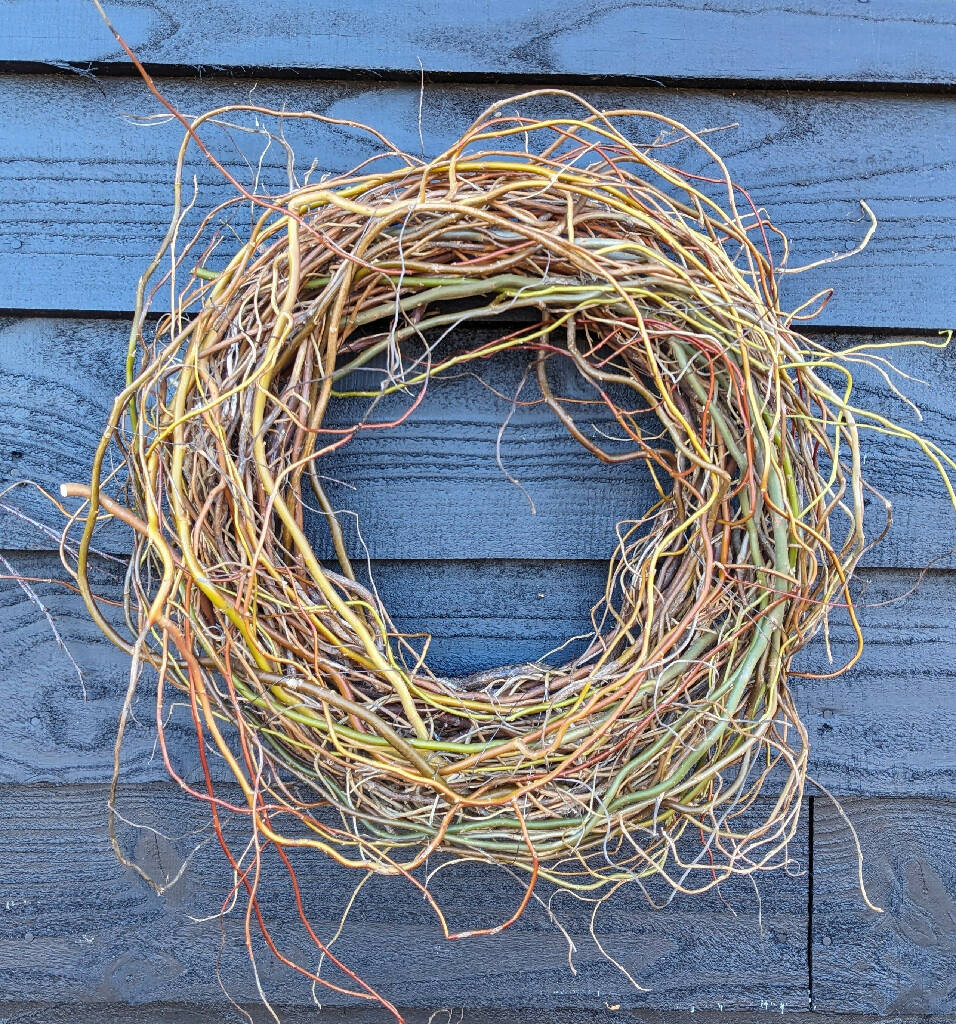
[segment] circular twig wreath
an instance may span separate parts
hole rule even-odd
[[[117,398],[87,488],[68,484],[63,493],[88,498],[77,575],[93,615],[111,638],[158,671],[159,708],[169,685],[189,694],[201,753],[215,748],[241,788],[242,800],[228,802],[211,780],[194,791],[217,812],[225,807],[246,816],[260,852],[310,847],[353,869],[410,877],[432,854],[499,863],[525,877],[527,894],[490,932],[513,922],[542,878],[596,900],[623,883],[658,875],[681,892],[702,890],[729,876],[784,864],[804,788],[808,741],[787,688],[788,666],[836,602],[854,612],[847,581],[865,547],[858,424],[879,419],[853,407],[840,357],[795,332],[778,299],[780,236],[700,135],[660,114],[628,110],[600,112],[570,93],[550,93],[585,113],[545,118],[499,113],[528,101],[519,96],[484,113],[453,146],[428,162],[403,153],[375,132],[383,154],[348,173],[266,198],[244,190],[209,214],[192,242],[178,241],[183,154],[203,123],[267,111],[247,106],[213,111],[191,125],[181,151],[173,225],[150,274],[169,252],[174,306],[148,338],[145,300],[134,319],[127,389]],[[333,504],[323,490],[323,460],[364,432],[391,426],[374,418],[380,396],[403,393],[410,415],[427,387],[448,371],[520,349],[532,363],[543,401],[590,456],[606,461],[644,460],[660,492],[657,504],[621,526],[587,648],[565,664],[510,666],[462,680],[434,673],[370,587],[356,580]],[[133,527],[125,636],[106,620],[88,577],[92,529],[107,514]],[[596,402],[609,410],[627,444],[610,449],[552,387],[559,365],[572,367]],[[257,216],[224,265],[212,227],[251,201]],[[322,565],[306,535],[306,510],[321,508],[339,559]],[[366,395],[369,413],[351,427],[327,416],[344,393]],[[456,327],[473,322],[504,325],[492,340],[456,348]],[[693,150],[693,174],[663,160],[676,145]],[[111,449],[129,477],[120,490],[103,470]],[[381,372],[371,389],[356,372],[371,365]],[[754,805],[771,771],[775,797]],[[348,121],[282,112],[356,130]],[[255,901],[250,870],[236,873]]]

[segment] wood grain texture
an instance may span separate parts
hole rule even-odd
[[[426,72],[478,75],[520,75],[537,79],[577,77],[791,81],[837,81],[871,83],[950,83],[956,80],[956,26],[949,10],[930,0],[896,0],[875,4],[830,4],[823,0],[738,0],[731,2],[624,0],[597,5],[569,4],[554,0],[527,0],[519,5],[490,0],[471,3],[369,0],[357,8],[322,0],[276,0],[272,3],[185,0],[143,3],[132,0],[114,0],[109,9],[115,24],[143,60],[154,65],[220,70],[237,67],[267,68],[285,74],[301,71],[418,75],[420,61]],[[0,19],[0,62],[125,64],[125,59],[91,6],[70,0],[6,0]]]
[[[956,1011],[956,831],[956,803],[910,799],[894,801],[845,801],[844,808],[859,831],[864,857],[864,877],[871,899],[885,911],[877,915],[864,907],[858,891],[856,857],[841,819],[825,801],[817,800],[814,807],[813,960],[813,1006],[821,1011],[864,1012],[882,1016],[926,1014],[933,1018]]]
[[[956,797],[956,686],[956,633],[952,626],[956,597],[956,572],[932,573],[921,579],[918,574],[866,570],[860,571],[855,589],[865,644],[860,661],[845,674],[834,679],[793,679],[799,710],[811,738],[811,775],[835,792],[880,795],[932,795]],[[833,668],[845,663],[855,650],[855,640],[844,619],[835,613],[831,633]],[[817,672],[828,671],[824,637],[818,636],[796,661],[795,668]]]
[[[408,1024],[571,1024],[732,1024],[928,1024],[927,1018],[895,1015],[877,1018],[872,1015],[808,1013],[787,1011],[782,1015],[779,1007],[754,1012],[721,1010],[695,1010],[692,1016],[683,1010],[612,1009],[604,1008],[591,1010],[563,1007],[558,1010],[526,1008],[517,1011],[460,1008],[434,1017],[429,1010],[402,1010]],[[236,1010],[203,1004],[148,1004],[137,1006],[125,1004],[51,1006],[47,1003],[0,1003],[0,1024],[118,1024],[235,1024],[239,1018]],[[319,1019],[324,1024],[383,1024],[382,1011],[325,1006]],[[316,1024],[316,1009],[276,1005],[281,1024]],[[259,1006],[247,1003],[242,1008],[253,1024],[274,1024],[274,1020]],[[933,1016],[932,1024],[955,1024],[956,1016]]]
[[[837,680],[793,680],[798,707],[811,739],[811,775],[839,794],[956,796],[956,685],[956,640],[951,625],[956,596],[956,573],[931,574],[905,603],[886,604],[916,583],[915,575],[868,570],[863,577],[861,618],[868,645],[858,666]],[[0,729],[0,784],[102,782],[110,778],[116,722],[127,683],[128,662],[92,626],[78,597],[52,584],[32,585],[82,672],[82,683],[43,616],[12,581],[1,580],[0,595],[0,703],[6,710]],[[604,566],[596,562],[418,562],[375,562],[372,574],[400,629],[433,634],[429,663],[438,670],[455,675],[534,658],[587,628],[590,607],[602,590]],[[167,775],[155,747],[155,721],[148,679],[135,705],[136,720],[128,727],[123,759],[125,778],[140,782],[162,779]],[[167,724],[167,740],[175,764],[190,778],[198,778],[198,762],[186,707],[175,707]],[[16,571],[29,576],[54,577],[59,568],[53,555],[8,554]],[[853,654],[852,633],[835,614],[830,644],[836,665]],[[799,658],[800,669],[824,672],[830,668],[821,636]],[[122,577],[116,571],[103,587],[106,596],[119,597]]]
[[[768,1005],[807,1009],[806,937],[807,877],[777,872],[760,878],[762,913],[748,881],[696,899],[676,899],[665,912],[648,909],[636,887],[624,890],[599,914],[596,930],[603,944],[652,990],[639,993],[601,956],[587,934],[591,908],[563,898],[553,908],[574,940],[576,975],[568,969],[568,945],[535,903],[514,927],[497,936],[446,943],[418,891],[389,879],[373,879],[360,891],[335,951],[343,960],[400,1004],[425,1009],[472,1007],[605,1009],[605,1004],[636,1007],[759,1009]],[[189,919],[215,913],[230,884],[224,857],[207,841],[190,861],[184,878],[161,899],[117,862],[104,834],[105,789],[76,786],[62,788],[30,787],[5,791],[5,815],[9,829],[3,885],[6,911],[0,919],[0,986],[6,998],[78,1003],[207,1002],[221,1012],[225,1004],[215,978],[216,961],[228,993],[244,1002],[257,999],[241,940],[241,911],[220,922]],[[203,812],[168,786],[124,788],[118,804],[127,818],[179,838],[172,842],[152,832],[126,829],[123,838],[139,862],[162,879],[177,872],[186,853],[203,839]],[[434,876],[429,887],[459,925],[488,926],[522,896],[520,883],[483,866],[460,866]],[[304,898],[320,935],[329,937],[357,879],[322,858],[296,858],[306,891]],[[287,926],[285,948],[303,957],[308,949],[292,924],[295,913],[281,887],[267,882],[260,895],[270,924]],[[258,963],[264,989],[288,1004],[310,1005],[310,991],[264,953]],[[806,866],[807,842],[802,833],[791,849],[795,868]],[[334,1006],[348,1000],[325,992],[322,1002]]]
[[[834,326],[940,328],[956,323],[956,294],[949,285],[956,267],[956,97],[862,94],[589,88],[585,95],[598,105],[656,108],[699,129],[738,124],[709,138],[739,180],[792,238],[792,267],[852,249],[868,227],[858,201],[867,201],[881,222],[869,249],[854,258],[784,279],[784,304],[797,306],[823,287],[836,291],[820,322]],[[157,113],[157,106],[138,81],[77,77],[11,76],[0,79],[0,151],[0,309],[125,311],[132,307],[135,280],[163,235],[169,214],[171,165],[181,132],[165,119],[145,127],[126,115]],[[376,123],[409,152],[419,152],[419,90],[411,84],[186,81],[172,79],[161,82],[170,99],[190,115],[226,102],[249,100],[286,109],[307,109]],[[459,85],[434,84],[425,89],[421,127],[427,154],[451,142],[481,109],[514,91],[499,85]],[[343,130],[313,129],[288,122],[283,126],[304,171],[315,157],[318,172],[346,169],[368,155],[370,147]],[[265,144],[261,136],[209,129],[205,140],[250,185]],[[262,160],[261,187],[279,187],[287,183],[285,156],[275,144]],[[528,105],[529,113],[567,111],[569,100],[551,97]],[[197,212],[229,194],[221,184],[202,187]],[[679,147],[669,153],[689,170],[712,171]],[[634,137],[652,141],[658,128],[634,127]],[[195,169],[201,183],[213,181],[213,173],[195,163]]]
[[[436,380],[419,409],[399,428],[366,432],[322,464],[331,499],[343,510],[341,521],[351,552],[379,559],[603,559],[613,550],[615,523],[642,515],[658,498],[642,463],[607,466],[586,453],[544,405],[520,406],[497,441],[512,404],[469,375],[453,380]],[[26,478],[55,493],[63,480],[84,480],[114,395],[122,388],[122,367],[128,332],[126,322],[82,319],[0,319],[0,486]],[[956,516],[940,477],[911,443],[864,432],[864,466],[868,480],[894,504],[894,527],[886,540],[867,556],[867,565],[897,567],[956,566]],[[956,394],[952,389],[896,378],[923,409],[923,421],[890,394],[880,375],[853,365],[859,386],[859,401],[956,452]],[[904,373],[931,383],[956,377],[956,345],[945,350],[905,347],[889,353]],[[13,514],[0,514],[0,547],[48,550],[56,546],[53,537]],[[517,356],[500,356],[478,368],[485,382],[505,396],[515,395],[527,365]],[[39,492],[21,488],[4,500],[56,533],[64,519]],[[551,385],[569,397],[592,398],[567,367],[550,372]],[[362,404],[344,400],[332,408],[330,422],[353,423],[362,415]],[[321,558],[333,553],[323,518],[311,520],[311,535]],[[605,410],[592,407],[582,421],[590,431],[616,432]],[[817,337],[838,345],[888,340],[884,335]],[[126,540],[118,528],[100,538],[103,547],[123,551]],[[408,406],[404,399],[380,405],[376,418],[397,415]],[[470,344],[483,335],[462,329],[448,344]],[[538,393],[532,376],[521,392],[522,401],[532,401]],[[883,510],[874,504],[871,535],[883,527]]]

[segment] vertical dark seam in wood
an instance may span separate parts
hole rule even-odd
[[[808,796],[808,833],[807,837],[808,851],[808,887],[807,939],[808,1005],[808,1010],[812,1012],[814,1008],[813,1001],[813,921],[814,899],[814,808],[815,800],[814,796]]]

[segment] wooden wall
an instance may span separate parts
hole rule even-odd
[[[698,128],[737,124],[713,138],[734,173],[793,239],[794,265],[851,248],[863,232],[862,198],[881,221],[864,254],[787,282],[793,305],[828,284],[836,294],[811,333],[840,345],[923,337],[956,324],[956,7],[952,0],[518,0],[273,0],[112,0],[114,20],[180,109],[192,113],[253,94],[258,102],[366,119],[417,151],[420,65],[426,74],[420,126],[427,152],[459,132],[482,107],[530,82],[575,87],[596,104],[655,107]],[[634,989],[596,953],[584,909],[566,902],[560,915],[578,949],[570,972],[567,944],[538,907],[501,938],[446,944],[420,901],[399,886],[373,882],[362,891],[338,947],[342,956],[418,1021],[519,1024],[604,1022],[866,1024],[956,1020],[956,525],[944,488],[906,446],[874,434],[866,440],[866,471],[895,504],[895,530],[859,573],[867,653],[846,677],[795,684],[813,746],[811,773],[838,797],[861,835],[866,884],[882,915],[864,907],[850,834],[832,803],[811,789],[789,874],[772,875],[698,900],[678,899],[660,912],[628,893],[599,919],[600,939],[647,991]],[[39,582],[40,609],[9,579],[0,586],[0,1021],[195,1024],[240,1019],[218,986],[261,1018],[236,923],[207,921],[223,891],[224,863],[207,843],[188,864],[182,881],[160,899],[116,863],[105,836],[106,785],[126,667],[67,591]],[[86,0],[2,0],[0,13],[0,481],[82,479],[119,374],[136,278],[163,233],[169,210],[170,165],[180,134],[171,124],[135,120],[159,111]],[[599,589],[614,521],[647,505],[648,485],[639,472],[596,466],[540,408],[518,411],[502,441],[502,461],[533,497],[537,515],[495,462],[495,441],[508,405],[467,379],[435,389],[415,420],[340,459],[334,473],[354,485],[335,496],[359,513],[375,577],[401,626],[434,632],[433,662],[453,673],[532,657],[582,628]],[[172,877],[204,820],[164,777],[145,710],[126,747],[121,813],[157,829],[123,835],[141,862]],[[956,450],[956,351],[903,348],[895,356],[924,415],[920,430]],[[21,574],[56,576],[55,517],[43,502],[21,491],[23,518],[0,516],[2,556]],[[485,920],[515,890],[497,874],[468,868],[438,884],[468,922]],[[316,1019],[309,990],[263,956],[261,982],[289,1024]],[[329,933],[351,889],[343,874],[318,861],[307,868],[312,904]],[[341,132],[299,137],[297,151],[330,171],[353,163],[357,144]],[[860,375],[865,401],[917,425],[877,375]],[[327,994],[321,1020],[355,1024],[385,1017]],[[505,358],[493,371],[503,391],[515,386],[523,367]],[[851,645],[845,623],[833,623],[834,659]],[[283,159],[269,153],[263,174],[281,180]],[[805,665],[826,664],[822,642],[803,655]],[[173,716],[173,745],[185,750],[185,731]]]

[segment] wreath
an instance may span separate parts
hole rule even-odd
[[[172,774],[211,809],[214,825],[271,948],[285,958],[259,910],[250,859],[277,849],[298,892],[290,853],[308,847],[362,872],[402,875],[430,898],[447,937],[456,936],[415,870],[433,856],[498,863],[524,879],[524,898],[485,934],[517,919],[541,879],[598,901],[622,885],[658,876],[676,891],[702,891],[726,878],[786,864],[806,779],[807,739],[788,688],[791,661],[838,604],[855,620],[849,578],[866,548],[860,426],[907,433],[853,404],[847,360],[793,329],[802,312],[784,314],[778,293],[787,244],[700,133],[649,110],[599,111],[571,93],[541,89],[489,108],[449,149],[428,161],[407,154],[370,128],[333,118],[240,106],[215,110],[189,123],[177,166],[175,207],[169,233],[140,287],[127,367],[128,381],[106,424],[88,485],[64,485],[63,495],[84,498],[74,572],[94,620],[137,664],[154,667],[159,710],[173,691],[187,694],[205,775],[201,786]],[[620,526],[586,648],[565,663],[507,666],[461,680],[431,670],[419,639],[399,632],[373,586],[355,571],[323,479],[323,460],[364,433],[394,425],[375,417],[382,396],[401,395],[410,416],[432,382],[463,366],[476,367],[508,350],[525,354],[549,410],[592,457],[608,462],[640,460],[651,472],[660,500]],[[193,141],[204,124],[246,114],[313,120],[374,136],[381,152],[349,172],[266,197],[241,187],[181,243],[183,157]],[[132,527],[125,632],[106,615],[91,575],[90,544],[105,518]],[[596,404],[609,411],[626,443],[612,447],[583,422],[581,405],[554,391],[555,367],[571,366]],[[219,222],[252,204],[255,222],[224,262]],[[165,257],[173,306],[158,322],[149,319],[148,287]],[[338,560],[320,562],[307,529],[311,506],[324,517]],[[544,94],[583,113],[548,117],[519,112]],[[207,750],[220,754],[239,787],[239,800],[213,781]],[[227,841],[219,821],[225,810],[247,821],[248,848]],[[347,394],[366,403],[361,419],[345,425],[328,411]],[[499,324],[491,339],[461,347],[459,326]],[[673,167],[665,157],[677,145],[697,155]],[[774,798],[755,801],[771,773]],[[952,461],[921,441],[938,466]],[[375,995],[356,978],[348,991]]]

